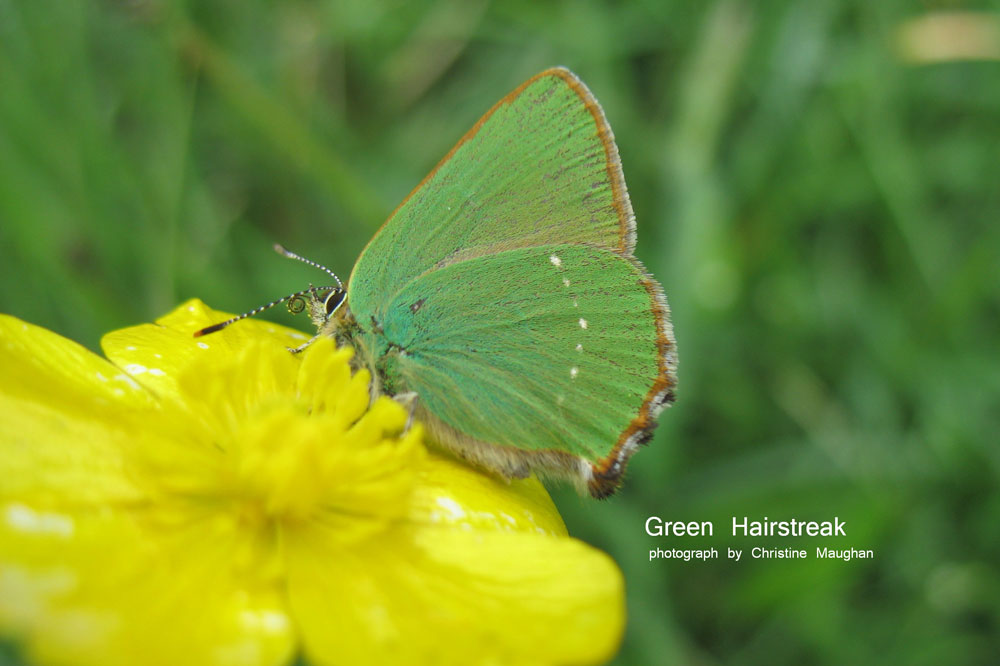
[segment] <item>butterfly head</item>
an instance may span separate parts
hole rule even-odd
[[[318,330],[324,329],[346,300],[346,290],[338,276],[328,268],[298,255],[279,245],[274,245],[275,251],[286,257],[298,260],[320,269],[335,279],[336,284],[318,287],[311,285],[306,289],[293,293],[225,321],[206,327],[195,332],[193,337],[198,337],[219,331],[238,321],[256,315],[282,303],[287,303],[287,308],[290,313],[297,314],[307,309],[311,320]]]
[[[320,287],[311,287],[290,297],[287,303],[287,308],[290,313],[297,314],[308,308],[310,319],[319,331],[323,329],[344,303],[346,299],[346,292],[343,288],[334,286]]]

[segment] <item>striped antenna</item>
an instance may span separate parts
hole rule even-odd
[[[312,286],[307,289],[291,294],[242,314],[225,321],[206,327],[195,332],[193,337],[199,337],[213,333],[223,329],[236,322],[246,318],[254,316],[284,302],[289,301],[289,311],[295,314],[300,313],[306,305],[300,301],[304,296],[311,295],[328,290],[340,289],[338,279],[338,286],[314,287]],[[295,303],[295,299],[299,299],[301,305],[297,309],[293,309],[293,303]]]
[[[319,269],[325,272],[334,278],[339,288],[344,289],[340,279],[333,271],[322,265],[301,256],[288,250],[279,244],[275,244],[274,249],[275,251],[285,257],[297,260]]]

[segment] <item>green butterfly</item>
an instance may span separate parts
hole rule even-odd
[[[310,311],[319,331],[355,348],[357,363],[373,373],[373,394],[415,395],[415,414],[440,444],[464,459],[507,478],[523,478],[534,472],[575,481],[599,499],[616,491],[630,456],[650,437],[660,411],[674,399],[676,352],[669,311],[661,288],[634,256],[635,223],[613,135],[599,104],[581,81],[565,68],[551,68],[528,80],[490,109],[393,213],[359,256],[347,285],[308,289],[275,302],[308,298]],[[217,331],[231,320],[199,332]]]

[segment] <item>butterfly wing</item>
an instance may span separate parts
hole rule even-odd
[[[613,136],[599,104],[571,72],[558,67],[538,74],[493,107],[394,212],[358,258],[348,288],[349,339],[387,392],[416,391],[422,417],[437,428],[437,437],[463,455],[512,477],[540,469],[584,479],[595,497],[613,493],[629,456],[648,437],[660,409],[673,396],[675,357],[668,310],[660,289],[632,255],[636,230]]]
[[[385,357],[385,370],[399,379],[400,388],[415,391],[427,416],[444,424],[437,434],[468,457],[513,476],[519,475],[518,462],[560,475],[583,478],[595,495],[603,496],[614,490],[628,457],[647,437],[661,408],[673,396],[673,346],[659,289],[636,262],[606,249],[580,245],[549,245],[509,250],[457,263],[426,273],[403,288],[388,306],[383,325],[384,337],[399,346]],[[518,452],[509,462],[504,450]]]
[[[356,310],[374,311],[410,279],[441,266],[497,251],[555,243],[583,243],[631,254],[635,245],[634,220],[611,130],[599,105],[580,80],[563,67],[544,71],[505,97],[482,118],[394,212],[359,257],[351,276],[348,299]]]

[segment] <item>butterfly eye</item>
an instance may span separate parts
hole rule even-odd
[[[346,292],[341,289],[335,288],[330,291],[325,300],[324,304],[327,318],[328,318],[338,309],[345,299]]]

